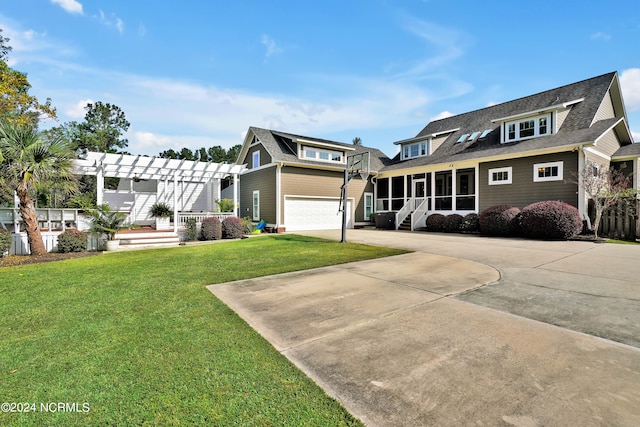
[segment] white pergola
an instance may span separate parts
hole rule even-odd
[[[135,155],[116,154],[96,152],[88,152],[80,159],[74,160],[74,169],[76,174],[83,175],[92,175],[97,177],[97,205],[103,204],[104,182],[105,177],[123,178],[137,180],[163,180],[167,183],[173,181],[174,213],[174,232],[178,232],[178,183],[182,181],[189,182],[206,183],[215,180],[221,180],[232,175],[234,186],[233,190],[234,214],[238,216],[238,177],[245,169],[244,165],[192,161]]]

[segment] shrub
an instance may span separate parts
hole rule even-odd
[[[521,232],[527,237],[538,239],[554,240],[563,239],[563,240],[578,234],[582,231],[583,223],[579,211],[574,207],[561,201],[543,201],[529,205],[522,210],[521,221]]]
[[[520,212],[521,212],[519,208],[511,205],[496,205],[488,208],[481,212],[479,216],[479,228],[481,233],[491,236],[510,236],[517,235],[519,230],[518,221]]]
[[[173,214],[173,210],[167,203],[161,202],[157,202],[150,207],[149,212],[153,217],[169,217]]]
[[[222,222],[222,237],[225,239],[235,239],[242,238],[244,234],[244,225],[241,219],[234,217],[226,217]]]
[[[75,229],[68,229],[60,234],[57,239],[58,244],[57,245],[58,252],[62,253],[77,252],[83,252],[87,250],[88,243],[88,239],[86,233],[80,231]]]
[[[475,213],[470,213],[465,215],[461,224],[460,225],[460,231],[464,233],[475,233],[479,231],[479,215]]]
[[[247,217],[243,217],[242,220],[244,228],[243,230],[244,234],[251,234],[255,231],[255,227],[251,218]]]
[[[444,225],[444,215],[436,213],[429,215],[426,220],[426,227],[427,231],[436,232],[443,231]]]
[[[463,217],[458,214],[451,214],[444,217],[443,224],[443,232],[454,233],[460,231],[460,226],[463,221]]]
[[[189,241],[193,241],[197,239],[197,222],[196,218],[192,217],[189,217],[185,219],[185,227],[187,231],[187,240]]]
[[[202,240],[218,240],[222,238],[222,227],[221,223],[219,219],[215,217],[207,217],[202,220],[201,227],[201,234]]]
[[[4,256],[5,252],[8,252],[11,246],[12,238],[12,237],[11,233],[6,230],[2,229],[0,229],[0,257]]]

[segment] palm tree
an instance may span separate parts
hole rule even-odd
[[[353,145],[360,146],[358,145],[362,145],[362,141],[360,137],[354,137],[352,141]]]
[[[34,204],[30,193],[39,185],[64,181],[68,183],[75,181],[71,161],[74,155],[73,151],[67,141],[60,139],[45,140],[41,136],[34,125],[21,125],[3,120],[0,124],[0,178],[6,186],[15,191],[19,200],[19,211],[25,224],[31,255],[46,255],[46,249],[41,234]]]

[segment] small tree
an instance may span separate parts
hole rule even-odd
[[[574,179],[569,182],[583,186],[585,193],[594,201],[595,215],[593,229],[596,239],[598,236],[598,231],[602,216],[605,210],[613,206],[624,197],[628,195],[628,189],[630,185],[630,177],[623,174],[621,170],[617,169],[612,166],[608,168],[604,165],[589,160],[581,171],[573,174]]]

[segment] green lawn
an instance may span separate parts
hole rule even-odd
[[[274,235],[216,244],[105,254],[97,256],[42,264],[0,268],[0,402],[27,402],[36,404],[36,413],[0,413],[0,425],[245,425],[268,426],[291,425],[360,425],[348,413],[206,289],[204,285],[403,253],[397,250],[290,235]],[[68,403],[88,412],[65,412],[48,403]],[[41,412],[40,402],[53,407],[57,412]]]

